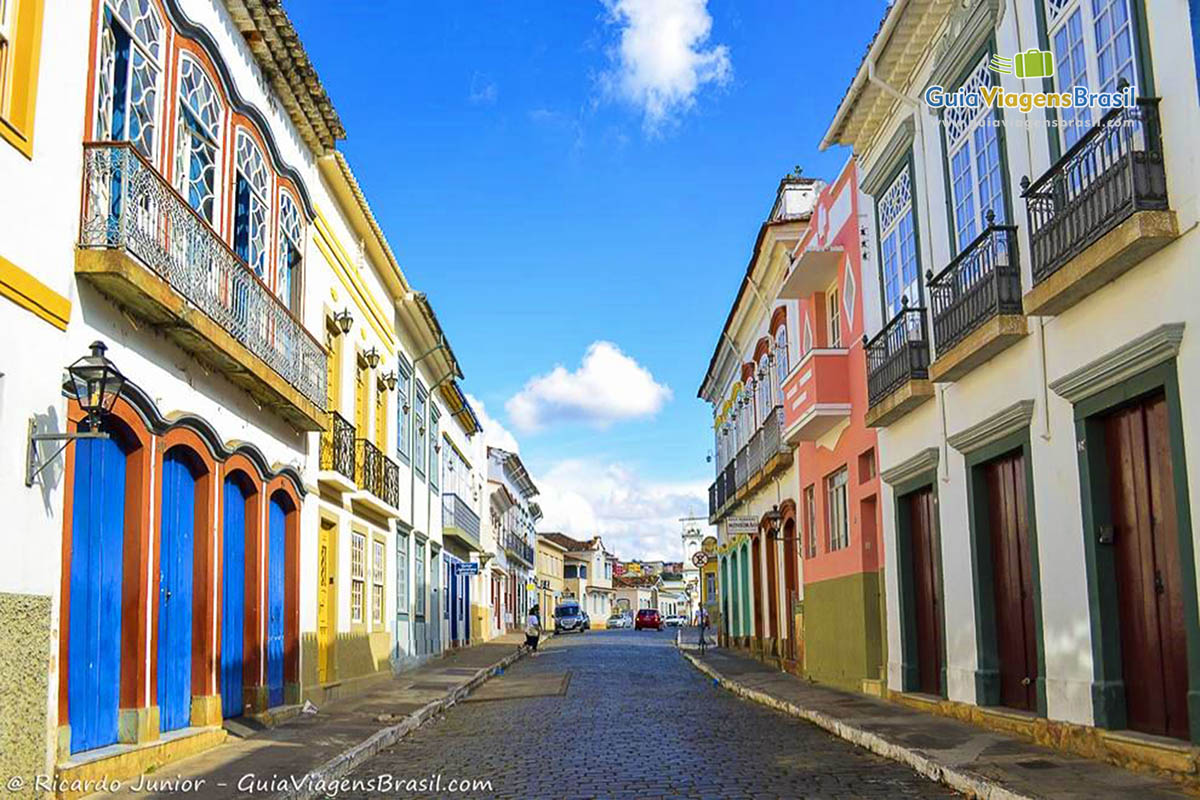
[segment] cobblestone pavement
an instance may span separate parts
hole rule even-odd
[[[591,798],[754,798],[852,798],[955,797],[953,793],[898,764],[867,753],[806,723],[740,699],[718,688],[682,659],[674,647],[674,632],[595,631],[553,638],[533,659],[526,659],[486,685],[470,702],[460,704],[369,761],[350,776],[351,781],[393,776],[397,782],[387,796],[408,797],[550,798],[568,800]],[[491,781],[490,791],[450,791],[450,779]],[[436,780],[440,776],[441,792],[423,790],[404,781]],[[338,797],[378,798],[381,792],[350,789]]]

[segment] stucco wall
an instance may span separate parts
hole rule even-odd
[[[47,753],[47,702],[51,640],[51,600],[50,596],[0,593],[0,683],[0,781],[12,776],[23,776],[27,781],[33,776],[45,773]],[[31,790],[14,794],[7,790],[7,796],[30,797],[36,796]]]
[[[808,584],[804,605],[804,626],[805,672],[816,681],[856,691],[862,690],[862,679],[876,679],[881,677],[884,647],[883,621],[880,615],[880,597],[881,587],[879,574],[870,571]]]

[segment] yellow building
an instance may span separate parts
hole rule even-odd
[[[563,546],[539,533],[537,537],[535,558],[536,562],[537,602],[540,607],[540,619],[544,630],[550,627],[554,608],[563,595],[565,589],[564,574],[564,562],[566,551]]]

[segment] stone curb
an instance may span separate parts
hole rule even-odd
[[[969,797],[985,800],[1035,800],[1031,796],[1015,792],[998,783],[951,766],[905,746],[890,741],[876,734],[848,724],[823,712],[804,708],[743,685],[728,678],[690,653],[680,650],[680,654],[699,670],[716,680],[719,685],[735,694],[811,723],[838,737],[878,755],[905,764],[929,780],[941,783]]]
[[[333,794],[320,788],[343,777],[432,718],[454,706],[482,684],[523,657],[527,651],[518,650],[490,666],[479,669],[469,680],[456,686],[440,698],[431,701],[407,716],[398,724],[381,729],[363,741],[349,748],[297,779],[293,779],[290,787],[270,796],[270,800],[308,800]]]

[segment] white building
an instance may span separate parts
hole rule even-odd
[[[486,638],[522,627],[525,614],[536,600],[534,543],[536,539],[535,526],[542,513],[533,499],[539,493],[518,454],[488,446],[487,451],[487,489],[490,505],[484,541],[485,548],[490,547],[492,556],[488,564],[491,613]]]

